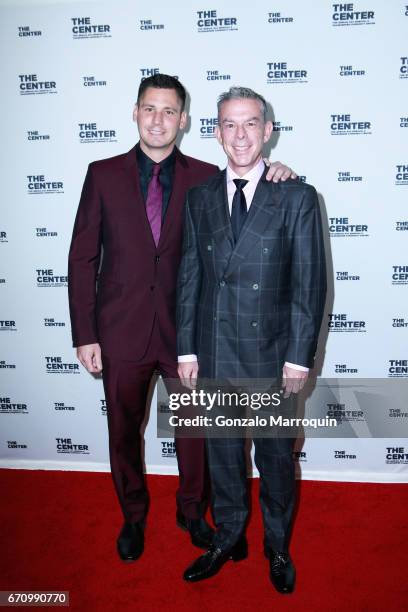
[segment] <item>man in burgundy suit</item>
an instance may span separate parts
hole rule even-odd
[[[149,495],[144,481],[140,428],[144,418],[149,385],[156,370],[166,379],[178,379],[175,319],[176,281],[181,256],[183,207],[186,191],[218,172],[218,167],[183,155],[175,145],[177,133],[185,127],[187,118],[184,108],[186,93],[181,83],[173,77],[158,74],[141,81],[134,113],[140,136],[140,142],[127,153],[91,163],[86,176],[75,222],[69,256],[69,296],[73,341],[79,360],[90,373],[102,372],[107,404],[111,472],[125,521],[117,542],[118,555],[124,560],[135,560],[142,554],[144,545],[144,527]],[[194,545],[206,549],[211,543],[213,532],[204,518],[206,503],[206,471],[204,441],[200,439],[175,439],[179,473],[179,488],[177,492],[177,524],[189,532]],[[292,171],[277,162],[271,166],[270,177],[275,181],[288,178]],[[101,260],[101,265],[96,291],[96,282]]]

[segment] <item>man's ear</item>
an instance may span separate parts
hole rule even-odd
[[[187,121],[187,113],[184,111],[182,111],[181,114],[179,127],[180,129],[184,129],[186,127]]]
[[[138,107],[137,103],[136,103],[133,110],[133,121],[136,122],[137,122],[138,108]]]
[[[223,141],[222,143],[222,138],[221,131],[219,125],[216,125],[215,128],[215,135],[218,141],[218,142],[222,147]]]
[[[265,143],[270,139],[273,129],[273,123],[269,120],[267,121],[266,122],[264,128],[264,143]]]

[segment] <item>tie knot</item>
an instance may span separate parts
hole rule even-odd
[[[152,170],[153,177],[154,176],[158,176],[160,172],[161,168],[160,164],[154,164]]]
[[[238,191],[242,190],[249,181],[244,179],[233,179],[234,184],[235,184]]]

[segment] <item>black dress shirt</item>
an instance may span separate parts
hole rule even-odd
[[[172,153],[166,158],[160,162],[161,170],[159,176],[159,180],[162,186],[163,190],[162,215],[162,219],[164,219],[168,206],[172,190],[175,161],[175,149],[173,149]],[[144,153],[139,142],[136,146],[136,152],[141,189],[144,201],[146,202],[149,182],[151,178],[153,169],[155,162]]]

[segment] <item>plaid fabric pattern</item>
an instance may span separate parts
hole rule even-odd
[[[239,539],[245,529],[249,511],[247,480],[246,440],[238,438],[208,438],[207,443],[207,456],[211,481],[212,511],[217,529],[213,544],[223,550],[229,550]],[[278,551],[287,552],[295,504],[295,468],[292,454],[294,441],[290,438],[255,438],[253,442],[255,447],[255,463],[260,475],[260,503],[262,512],[266,545]]]
[[[312,186],[293,180],[276,184],[261,178],[238,241],[234,243],[227,200],[225,170],[202,185],[188,191],[185,212],[183,252],[178,278],[177,305],[178,355],[197,353],[202,377],[265,378],[279,375],[285,361],[309,367],[313,365],[326,294],[326,273],[321,219],[316,192]]]

